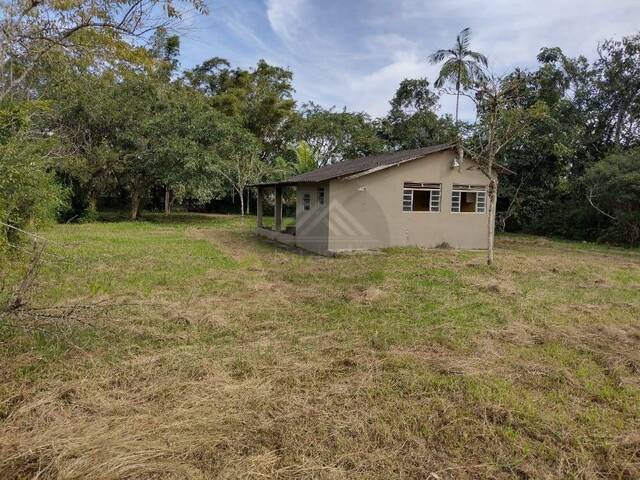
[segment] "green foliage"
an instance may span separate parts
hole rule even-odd
[[[584,177],[585,188],[587,197],[592,207],[611,221],[611,225],[604,231],[603,239],[619,242],[624,242],[636,247],[640,242],[640,147],[623,153],[613,154],[594,164],[588,169]]]
[[[183,81],[208,96],[213,107],[228,116],[256,137],[261,143],[261,158],[268,162],[274,161],[275,157],[287,150],[287,129],[295,114],[295,103],[293,99],[292,71],[271,65],[261,59],[253,70],[246,70],[239,68],[231,69],[228,61],[216,57],[208,60],[183,74]]]
[[[391,107],[389,114],[380,122],[381,135],[393,150],[411,149],[455,141],[458,136],[458,131],[450,117],[439,117],[435,111],[437,107],[438,96],[430,90],[428,79],[405,79],[401,83],[390,103]]]
[[[458,102],[461,90],[468,88],[476,81],[481,81],[485,79],[485,74],[482,67],[487,67],[488,61],[484,55],[470,49],[471,31],[468,27],[460,32],[456,39],[454,46],[450,49],[441,49],[430,55],[428,60],[433,64],[444,62],[434,85],[438,88],[442,88],[449,83],[454,83],[457,97],[455,118],[458,122]]]
[[[46,104],[35,102],[5,104],[0,109],[0,222],[22,229],[52,221],[64,205],[65,191],[56,181],[53,161],[58,147],[55,137],[50,136],[47,131],[43,131],[33,128],[34,119],[46,109]],[[18,231],[0,223],[0,248],[7,242],[14,243],[19,236]]]
[[[347,112],[348,111],[337,112],[333,109],[326,109],[313,103],[303,104],[293,128],[295,138],[305,141],[315,153],[318,165],[321,166],[382,151],[384,147],[383,141],[378,134],[376,125],[367,114]]]
[[[296,147],[295,150],[297,162],[295,168],[296,173],[304,173],[313,170],[317,168],[317,163],[314,152],[308,144],[304,141],[300,141]]]
[[[523,79],[520,97],[524,105],[542,104],[546,107],[546,115],[533,121],[526,134],[518,136],[512,144],[501,152],[498,159],[517,174],[504,177],[500,186],[502,210],[514,205],[506,225],[507,229],[563,236],[572,239],[603,240],[629,244],[638,243],[633,231],[637,211],[631,202],[628,214],[617,211],[616,221],[597,211],[589,202],[588,188],[594,188],[594,195],[600,195],[595,180],[596,175],[605,183],[612,180],[603,172],[619,170],[620,156],[633,158],[640,139],[638,127],[640,120],[640,83],[640,36],[634,35],[618,41],[608,40],[599,45],[600,57],[591,64],[583,57],[569,58],[558,48],[543,48],[538,56],[541,65],[537,71],[528,73],[518,72],[513,74]],[[621,196],[634,195],[634,190],[622,184]],[[598,206],[605,200],[593,198],[593,202]],[[604,210],[608,208],[614,209],[611,203]]]

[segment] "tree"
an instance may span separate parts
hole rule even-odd
[[[211,163],[231,188],[232,195],[238,194],[240,201],[240,214],[245,215],[244,192],[248,185],[259,182],[267,170],[267,165],[259,158],[259,142],[250,132],[233,122],[226,122],[218,125],[211,133],[217,140],[215,145],[210,148],[208,155],[214,158]]]
[[[428,59],[433,64],[438,64],[445,60],[435,84],[436,88],[441,88],[446,84],[454,81],[456,93],[456,101],[455,122],[458,123],[459,101],[461,90],[469,86],[475,81],[484,79],[483,67],[487,67],[488,63],[487,59],[483,54],[470,50],[471,31],[469,26],[460,32],[457,37],[454,46],[450,49],[441,49],[430,55]]]
[[[602,238],[620,242],[625,242],[634,247],[640,243],[640,149],[636,148],[623,153],[615,153],[592,165],[587,171],[584,177],[585,192],[588,203],[598,214],[606,218],[609,224]]]
[[[98,51],[112,50],[117,58],[123,47],[123,38],[139,38],[161,26],[168,26],[179,19],[180,13],[171,0],[107,0],[99,2],[84,0],[73,2],[60,2],[55,0],[4,1],[0,6],[0,100],[19,89],[27,93],[24,83],[33,70],[52,52],[62,52],[71,57],[94,53]],[[199,12],[206,13],[206,4],[201,0],[190,0],[191,5]],[[159,8],[163,8],[168,16],[164,20],[157,15]]]
[[[316,156],[318,167],[348,159],[380,152],[384,147],[382,139],[378,135],[377,126],[367,114],[342,111],[337,113],[333,108],[326,109],[316,104],[310,103],[303,105],[293,127],[295,139],[303,140],[310,146]]]
[[[390,103],[391,107],[389,114],[380,121],[380,134],[384,139],[386,144],[393,150],[420,148],[440,143],[446,143],[455,141],[458,135],[457,129],[449,117],[439,117],[435,111],[438,105],[438,96],[429,89],[429,82],[423,77],[422,79],[403,79]]]
[[[504,176],[501,181],[498,201],[502,208],[497,213],[498,224],[504,229],[535,232],[548,215],[550,207],[556,200],[557,193],[570,174],[574,162],[582,146],[581,141],[584,129],[581,114],[567,95],[570,81],[563,69],[556,64],[558,52],[545,51],[538,57],[542,64],[537,71],[525,72],[517,70],[506,77],[516,77],[519,85],[517,95],[519,104],[526,109],[538,103],[543,104],[547,111],[547,115],[532,120],[530,125],[501,150],[496,160],[515,173]]]
[[[261,143],[260,156],[263,161],[269,163],[288,149],[289,138],[287,132],[290,124],[295,115],[295,102],[293,98],[292,71],[271,65],[261,59],[254,69],[246,70],[239,68],[231,69],[228,61],[215,57],[184,73],[182,81],[209,96],[214,107],[253,134]]]
[[[411,116],[417,113],[428,111],[433,111],[438,105],[438,95],[432,92],[429,88],[429,81],[425,78],[417,79],[403,79],[390,102],[391,107],[390,116],[394,117]]]
[[[534,119],[542,117],[546,110],[543,104],[537,103],[531,106],[523,106],[520,96],[522,80],[519,76],[503,78],[493,76],[473,87],[473,96],[469,97],[476,103],[478,121],[466,148],[478,163],[481,170],[489,180],[487,196],[488,213],[487,230],[488,239],[487,262],[490,266],[494,259],[494,240],[498,182],[496,168],[496,159],[502,150],[530,127]]]
[[[172,76],[177,70],[179,63],[178,58],[180,51],[180,38],[176,35],[169,35],[166,28],[160,27],[155,30],[151,40],[151,47],[149,53],[156,62],[155,74],[158,78],[166,83],[170,82]]]
[[[296,162],[295,169],[296,173],[304,173],[313,170],[317,168],[317,162],[315,156],[315,154],[309,145],[304,141],[300,141],[297,145],[295,149],[297,164]]]
[[[58,141],[37,126],[38,118],[46,112],[47,105],[42,103],[28,103],[23,102],[11,105],[4,105],[0,111],[0,249],[8,243],[16,243],[18,228],[23,229],[41,223],[53,220],[58,212],[63,208],[66,192],[56,181],[54,167],[55,158],[58,152]]]

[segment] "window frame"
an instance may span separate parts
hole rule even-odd
[[[325,191],[325,187],[318,187],[317,191],[318,195],[318,205],[321,206],[325,206],[325,195],[326,195]]]
[[[303,211],[310,211],[311,209],[311,193],[309,192],[304,192],[303,195],[303,201],[302,203]]]
[[[440,213],[442,210],[442,184],[438,183],[418,182],[403,182],[402,209],[402,213]],[[429,191],[429,210],[414,210],[414,191]],[[406,209],[408,205],[410,209]]]
[[[487,187],[480,185],[460,185],[454,184],[451,193],[451,214],[487,214]],[[461,204],[461,198],[463,193],[475,193],[475,203],[473,212],[464,212],[460,210]]]

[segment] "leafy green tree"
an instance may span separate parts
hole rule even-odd
[[[530,72],[517,71],[507,77],[518,83],[517,95],[518,103],[522,108],[529,108],[537,104],[545,105],[546,115],[531,119],[530,125],[502,149],[496,160],[514,172],[514,174],[504,176],[501,181],[500,196],[499,201],[502,206],[502,211],[498,213],[497,223],[504,229],[532,230],[531,226],[539,223],[555,199],[556,191],[570,173],[575,158],[581,147],[581,136],[583,132],[580,113],[567,95],[569,80],[563,70],[557,67],[554,62],[548,63],[546,54],[540,58],[545,60],[537,71]]]
[[[248,130],[232,122],[226,122],[218,125],[212,133],[217,139],[216,143],[210,150],[209,155],[216,159],[215,168],[225,180],[232,190],[232,194],[238,194],[240,201],[240,214],[245,215],[244,192],[248,185],[259,182],[267,172],[268,166],[259,158],[259,142]]]
[[[317,168],[317,163],[316,159],[315,154],[309,145],[304,141],[300,141],[297,145],[295,149],[296,157],[297,163],[296,161],[295,169],[296,173],[304,173],[313,170]]]
[[[50,54],[63,50],[70,58],[110,51],[112,57],[117,58],[125,51],[130,54],[131,48],[122,40],[138,38],[160,26],[169,26],[180,17],[180,11],[171,0],[142,0],[132,3],[127,0],[106,0],[99,2],[84,0],[69,2],[53,0],[2,2],[0,6],[0,100],[19,91],[28,95],[29,90],[26,84],[31,74]],[[202,14],[208,10],[203,0],[191,0],[186,2]],[[158,15],[159,6],[163,8],[167,15],[164,19]]]
[[[478,120],[465,148],[470,152],[489,181],[487,196],[487,210],[488,216],[487,229],[488,241],[487,262],[490,266],[494,260],[494,237],[498,182],[496,161],[501,152],[517,138],[525,133],[535,120],[546,115],[545,104],[539,103],[529,106],[524,105],[520,98],[522,78],[516,77],[500,78],[496,76],[475,85],[472,97],[476,103],[478,115]]]
[[[327,109],[312,103],[303,105],[293,128],[295,138],[306,141],[316,155],[318,167],[348,159],[380,152],[384,148],[383,141],[378,135],[377,126],[367,114],[347,112],[348,111],[337,112],[333,109]]]
[[[440,143],[452,142],[456,140],[458,131],[449,117],[439,117],[435,111],[438,105],[438,96],[429,89],[429,82],[423,77],[422,79],[405,79],[401,83],[390,103],[391,107],[389,114],[380,122],[381,136],[385,139],[385,143],[393,150],[408,149],[413,149]]]
[[[482,80],[484,77],[483,67],[487,67],[488,61],[484,55],[470,49],[471,37],[471,31],[468,26],[460,32],[453,47],[449,49],[442,49],[438,50],[429,56],[429,61],[433,64],[437,64],[444,61],[435,84],[436,88],[442,88],[447,83],[451,82],[455,83],[456,99],[455,121],[458,122],[459,102],[461,90],[466,88],[471,85],[474,81]]]
[[[171,80],[172,75],[176,72],[179,64],[178,58],[180,51],[180,39],[178,35],[169,35],[165,27],[161,27],[156,29],[151,39],[151,47],[149,53],[156,61],[155,74],[159,79],[167,83]]]
[[[292,74],[289,70],[270,65],[262,59],[253,70],[231,69],[227,61],[219,58],[212,58],[191,70],[184,72],[183,79],[186,83],[209,96],[214,107],[231,118],[254,135],[261,143],[260,156],[267,164],[286,151],[289,139],[287,131],[295,114],[295,103],[293,99]]]
[[[15,243],[19,236],[19,232],[16,228],[22,229],[53,220],[58,212],[64,207],[66,192],[56,181],[54,166],[59,147],[56,139],[35,125],[37,117],[45,113],[48,107],[41,102],[23,102],[10,104],[5,101],[0,110],[0,248],[8,243]]]
[[[640,147],[623,153],[615,153],[592,165],[587,171],[583,179],[587,201],[597,214],[604,217],[609,225],[600,239],[626,243],[633,247],[640,245]]]

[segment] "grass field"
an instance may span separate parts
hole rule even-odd
[[[0,478],[128,479],[293,478],[348,479],[434,478],[640,478],[640,252],[521,236],[499,236],[494,267],[484,265],[484,253],[446,250],[390,249],[378,254],[323,258],[284,250],[254,238],[251,221],[232,217],[179,216],[168,220],[147,215],[147,221],[62,225],[40,232],[52,241],[50,255],[31,299],[30,310],[0,321]]]

